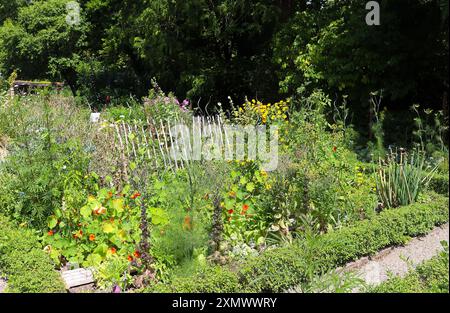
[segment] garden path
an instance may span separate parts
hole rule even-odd
[[[3,291],[6,287],[6,283],[1,277],[0,280],[0,293],[4,292]]]
[[[389,278],[388,273],[390,272],[395,275],[404,277],[410,269],[425,261],[430,259],[444,249],[440,242],[444,240],[449,242],[449,222],[443,225],[435,228],[427,235],[413,238],[405,246],[390,247],[380,251],[372,257],[364,257],[356,261],[347,264],[344,268],[345,271],[349,270],[354,271],[360,275],[360,277],[364,279],[367,284],[377,285]]]

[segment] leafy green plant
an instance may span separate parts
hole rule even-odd
[[[100,289],[107,290],[112,290],[114,286],[119,286],[122,290],[126,290],[128,286],[130,286],[132,282],[132,277],[130,274],[130,263],[116,254],[109,254],[106,258],[100,265],[94,268],[94,275],[96,279],[96,284]]]
[[[140,193],[131,191],[129,186],[119,192],[113,189],[102,189],[98,191],[97,196],[89,196],[81,208],[77,207],[65,207],[56,210],[48,219],[48,226],[49,230],[43,239],[48,246],[49,253],[56,262],[68,262],[81,264],[85,266],[94,266],[99,264],[109,255],[117,255],[130,262],[139,260],[143,252],[136,249],[140,238],[139,220],[140,214]]]
[[[426,160],[423,152],[419,150],[413,150],[410,155],[406,150],[401,148],[399,151],[391,149],[385,160],[380,159],[376,171],[376,176],[377,192],[380,200],[386,208],[393,208],[415,202],[420,193],[429,182],[433,173],[436,168],[433,169],[426,174],[424,174],[427,168]]]
[[[232,183],[228,191],[223,196],[223,202],[221,205],[223,209],[224,229],[224,234],[225,240],[232,246],[238,243],[251,243],[254,245],[260,245],[264,243],[265,232],[267,228],[264,213],[261,207],[261,202],[262,194],[267,190],[271,188],[267,172],[260,170],[257,162],[251,161],[246,161],[238,162],[237,160],[236,168],[230,172]]]

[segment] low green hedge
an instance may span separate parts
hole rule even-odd
[[[167,293],[232,293],[240,291],[240,286],[237,275],[233,272],[224,267],[216,266],[206,266],[197,270],[196,274],[190,277],[175,277],[170,285],[164,284],[157,284],[145,290],[146,292]]]
[[[396,276],[391,278],[379,285],[370,289],[369,292],[376,293],[449,293],[449,257],[448,248],[446,251],[442,251],[440,254],[421,264],[415,269],[410,272],[404,277],[400,277]]]
[[[449,192],[449,177],[448,175],[440,174],[434,174],[430,181],[429,185],[430,189],[438,193],[448,196]]]
[[[370,220],[361,221],[353,226],[343,228],[339,230],[306,240],[298,240],[290,245],[269,250],[256,257],[249,259],[236,270],[211,267],[192,277],[175,278],[169,286],[158,284],[146,290],[152,292],[280,292],[309,280],[312,275],[322,273],[363,256],[372,254],[388,246],[406,243],[410,237],[428,233],[434,227],[449,220],[448,198],[437,194],[432,194],[430,203],[417,203],[395,209],[385,210]]]
[[[0,274],[7,277],[8,281],[8,292],[27,293],[46,293],[65,292],[65,288],[59,274],[55,269],[49,256],[43,251],[42,247],[36,237],[31,230],[26,229],[22,229],[16,226],[5,217],[0,215]]]

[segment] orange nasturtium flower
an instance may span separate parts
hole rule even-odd
[[[52,236],[54,234],[53,230],[49,230],[48,233],[49,236]]]
[[[133,262],[133,257],[130,255],[128,255],[127,260],[131,262],[132,260]]]
[[[230,215],[233,214],[234,210],[233,209],[230,209],[227,211]]]
[[[94,234],[90,234],[89,237],[89,239],[90,241],[94,241],[95,239],[95,235]]]
[[[111,247],[110,250],[111,254],[115,254],[116,252],[116,248],[115,247]]]
[[[140,258],[141,255],[139,251],[135,251],[133,254],[136,258]]]
[[[138,192],[137,192],[135,193],[131,196],[131,199],[135,199],[140,196],[142,195]]]
[[[245,204],[242,206],[242,210],[241,215],[244,215],[247,211],[249,209],[249,205]]]

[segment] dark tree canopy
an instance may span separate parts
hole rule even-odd
[[[271,101],[284,95],[304,95],[316,88],[321,88],[334,97],[348,95],[352,106],[365,105],[370,92],[382,89],[390,105],[408,106],[415,102],[440,109],[448,86],[448,2],[435,0],[379,1],[381,6],[381,26],[367,26],[365,22],[365,1],[220,0],[191,0],[187,1],[151,0],[80,0],[81,24],[74,26],[65,23],[67,0],[8,1],[0,3],[0,71],[5,77],[16,69],[21,79],[64,79],[74,91],[93,100],[103,99],[106,94],[115,96],[146,95],[153,77],[163,89],[174,91],[177,96],[189,98],[204,105],[208,102],[226,101],[228,95],[240,101],[246,96],[255,97]]]

